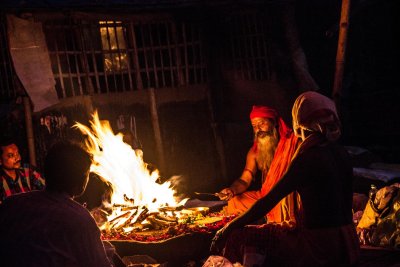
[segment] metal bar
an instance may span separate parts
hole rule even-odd
[[[202,32],[200,29],[198,32],[199,48],[198,52],[200,67],[200,77],[201,83],[205,83],[205,80],[204,73],[206,69],[206,67],[205,63],[203,59],[203,43]]]
[[[83,90],[81,81],[78,60],[79,62],[78,51],[76,45],[75,30],[76,25],[74,21],[74,25],[73,25],[70,27],[71,31],[71,37],[70,35],[72,42],[72,46],[74,53],[73,53],[75,60],[75,65],[77,76],[77,80],[79,88],[79,95],[83,95]],[[75,97],[75,91],[74,89],[74,94],[73,94]]]
[[[84,25],[80,20],[79,26],[75,32],[74,30],[75,35],[77,35],[77,38],[80,49],[80,57],[79,57],[83,70],[85,74],[86,83],[84,84],[88,87],[87,88],[89,94],[92,95],[94,91],[92,83],[89,74],[89,68],[88,61],[86,53],[86,49],[84,40],[83,35],[83,29]],[[83,89],[80,94],[83,95]]]
[[[189,82],[189,67],[188,56],[187,45],[188,47],[186,36],[186,27],[185,23],[182,23],[182,29],[183,47],[184,52],[185,68],[185,82],[188,86]]]
[[[141,25],[140,30],[141,30],[142,38],[142,42],[143,46],[142,47],[144,56],[145,68],[147,77],[148,87],[151,87],[151,83],[150,79],[148,63],[147,56],[147,50],[145,42],[144,25]]]
[[[67,36],[65,27],[63,27],[63,31],[64,30],[62,35],[64,38],[65,49],[64,52],[67,62],[68,68],[68,75],[69,79],[71,88],[71,95],[75,95],[73,94],[74,88],[74,86],[71,73],[72,74],[70,66],[70,62],[68,53],[67,46],[66,36]],[[66,97],[67,95],[67,90],[66,92]]]
[[[138,91],[143,89],[143,83],[141,77],[141,71],[138,58],[138,51],[137,46],[136,35],[133,22],[130,22],[130,28],[129,26],[130,31],[131,41],[133,49],[133,53],[132,54],[135,71],[136,75],[136,79]]]
[[[100,88],[99,73],[97,69],[97,66],[95,53],[94,49],[93,42],[88,42],[90,45],[90,51],[93,64],[94,75],[95,77],[97,89],[98,94],[100,92]],[[92,35],[92,27],[98,34],[99,30],[98,28],[95,24],[91,23],[90,22],[89,26],[91,29],[89,30],[89,34]],[[94,38],[90,38],[90,40],[94,40]]]
[[[106,21],[106,33],[108,45],[108,54],[110,55],[111,63],[111,71],[114,78],[114,86],[115,90],[117,90],[116,77],[115,71],[114,68],[115,65],[114,64],[113,54],[112,51],[110,38],[110,34],[108,25],[109,23],[110,22]]]
[[[107,71],[105,62],[106,56],[105,58],[106,51],[105,53],[105,48],[102,42],[101,46],[102,45],[101,55],[102,57],[103,71],[104,79],[106,87],[106,93],[109,93],[110,91],[108,80]],[[101,25],[103,24],[98,24],[99,29],[98,29],[101,35],[101,28],[107,28]],[[102,36],[101,37],[102,39]]]
[[[163,58],[163,52],[161,44],[162,42],[160,34],[162,24],[160,23],[157,31],[157,35],[159,44],[159,50],[161,70],[162,82],[162,87],[165,87],[166,85],[164,69]]]
[[[150,46],[152,57],[153,64],[153,68],[155,83],[155,87],[158,88],[159,88],[158,76],[157,71],[157,65],[155,56],[154,45],[152,35],[152,24],[149,23],[148,26],[149,30]]]
[[[173,40],[175,44],[176,58],[176,66],[178,82],[178,86],[182,86],[185,84],[181,64],[181,54],[179,48],[177,28],[175,22],[171,21],[172,35]]]
[[[54,41],[55,43],[55,51],[56,55],[57,65],[59,76],[60,84],[62,92],[62,98],[64,98],[66,97],[66,93],[64,81],[62,70],[62,68],[60,60],[60,54],[58,48],[57,38],[56,37]]]
[[[194,31],[194,27],[195,26],[191,25],[191,29],[192,47],[193,64],[194,80],[194,84],[196,84],[198,83],[197,76],[196,55],[195,48],[196,50],[196,45]]]
[[[130,58],[128,47],[129,46],[127,41],[128,39],[126,35],[126,31],[123,30],[125,28],[126,30],[129,26],[129,24],[125,25],[127,26],[122,27],[122,30],[123,35],[125,43],[125,48],[124,48],[127,59],[126,58],[128,72],[129,90],[129,91],[133,91],[134,89],[132,77],[132,71],[130,65],[131,65],[130,63],[129,56]]]
[[[120,65],[119,64],[119,69],[121,77],[122,87],[122,91],[126,91],[125,88],[124,78],[123,74],[122,63],[122,58],[121,49],[119,44],[118,35],[118,26],[117,28],[116,24],[114,20],[114,27],[113,25],[114,31],[114,35],[116,43],[118,56]],[[121,28],[122,30],[122,26],[121,24]],[[117,87],[117,91],[119,91],[118,89]]]
[[[170,43],[170,21],[169,21],[165,23],[166,29],[166,37],[168,53],[169,57],[171,81],[172,87],[175,87],[175,82],[174,73],[175,73],[172,62],[172,53],[171,49],[173,49]],[[175,59],[176,61],[176,58]]]

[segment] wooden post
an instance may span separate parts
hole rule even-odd
[[[36,166],[36,159],[35,150],[34,135],[32,123],[32,111],[30,102],[30,98],[27,96],[23,96],[24,111],[25,117],[25,122],[28,148],[30,164]]]
[[[345,56],[347,41],[347,35],[349,24],[350,4],[351,0],[342,0],[340,24],[338,43],[337,53],[336,58],[336,66],[335,70],[334,83],[332,91],[332,97],[334,100],[337,108],[339,111],[340,104],[340,100],[342,88],[343,75],[344,69],[345,60]]]
[[[150,104],[150,108],[152,124],[153,126],[156,145],[156,149],[159,162],[160,169],[167,172],[166,168],[163,149],[163,145],[161,136],[161,132],[159,122],[157,106],[154,88],[150,88],[148,89]]]
[[[86,96],[82,95],[82,103],[88,115],[88,117],[91,117],[95,109],[93,106],[92,96],[90,95]]]
[[[209,110],[211,125],[215,142],[219,160],[220,165],[220,169],[223,181],[225,183],[229,182],[228,179],[227,169],[226,162],[225,154],[224,150],[224,146],[222,138],[219,132],[219,126],[215,119],[210,89],[208,87],[207,92],[208,108]]]

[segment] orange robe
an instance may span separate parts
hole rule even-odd
[[[234,197],[228,201],[228,204],[224,211],[228,214],[240,214],[248,209],[259,199],[267,194],[280,179],[286,171],[292,159],[298,144],[298,139],[291,131],[285,136],[281,136],[280,140],[276,149],[274,157],[269,170],[265,175],[265,180],[260,191],[247,191]],[[268,222],[282,223],[283,221],[296,223],[296,212],[300,207],[298,193],[293,192],[281,200],[266,216]]]

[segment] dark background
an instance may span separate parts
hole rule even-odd
[[[324,95],[331,96],[334,76],[341,6],[341,0],[299,0],[292,1],[0,1],[5,10],[18,13],[28,10],[67,10],[78,8],[85,11],[108,8],[119,10],[130,8],[143,13],[155,10],[167,11],[183,17],[201,18],[210,30],[208,34],[209,43],[223,48],[224,32],[221,25],[225,19],[220,9],[259,8],[269,10],[268,15],[271,19],[272,59],[276,72],[276,83],[268,84],[268,91],[261,85],[231,80],[229,74],[215,72],[210,81],[212,112],[207,101],[166,104],[159,108],[161,126],[169,168],[168,172],[161,173],[165,177],[180,174],[187,178],[182,190],[190,191],[214,191],[230,183],[239,176],[244,165],[245,155],[252,142],[252,132],[248,118],[252,104],[267,104],[277,109],[287,122],[291,122],[290,112],[293,101],[299,93],[310,88],[299,88],[295,81],[290,57],[284,40],[277,10],[282,4],[293,3],[295,7],[295,20],[301,46],[305,54],[310,73]],[[399,72],[399,11],[397,0],[352,0],[342,95],[339,109],[343,127],[342,145],[359,146],[367,149],[383,162],[400,163],[400,137]],[[1,133],[11,133],[19,137],[23,155],[27,156],[22,107],[19,99],[1,97]],[[125,108],[138,114],[139,138],[142,143],[146,162],[158,164],[154,149],[154,141],[147,106],[133,105]],[[221,179],[221,166],[218,160],[216,145],[213,141],[212,123],[216,123],[224,144],[227,173],[227,178]],[[62,113],[84,123],[88,118],[79,107],[74,109],[52,111],[53,116]],[[125,110],[122,106],[100,106],[102,117],[115,122],[118,109]],[[219,63],[220,51],[210,46],[210,58]],[[40,136],[36,141],[50,140],[37,129]],[[41,114],[36,114],[34,120],[38,126]],[[38,153],[39,163],[44,153]],[[77,134],[68,129],[69,136]],[[210,112],[215,118],[210,122]]]

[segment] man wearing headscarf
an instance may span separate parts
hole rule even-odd
[[[296,100],[292,110],[294,133],[302,140],[287,171],[276,185],[271,189],[269,193],[257,201],[250,209],[233,220],[217,232],[212,242],[211,248],[212,252],[220,252],[231,262],[243,262],[244,266],[356,266],[359,256],[359,242],[352,219],[352,167],[346,150],[336,142],[341,134],[340,123],[335,106],[332,100],[316,92],[308,92],[301,94]],[[267,224],[260,226],[252,226],[247,224],[255,221],[273,208],[284,196],[293,191],[299,192],[302,202],[303,222],[298,228],[282,231],[282,226],[277,224]]]
[[[239,214],[245,211],[249,208],[259,199],[270,191],[272,187],[276,184],[287,169],[298,144],[298,139],[274,109],[266,106],[253,106],[250,116],[250,120],[253,128],[254,136],[254,143],[247,153],[246,164],[240,178],[234,181],[230,187],[223,189],[220,193],[223,200],[228,200],[228,204],[224,211],[228,214]],[[296,193],[291,193],[273,208],[267,215],[267,221],[277,223],[286,222],[292,224],[296,222],[297,211],[299,208],[299,201]],[[261,170],[262,180],[262,186],[260,190],[254,191],[246,191],[255,178],[257,170]]]

